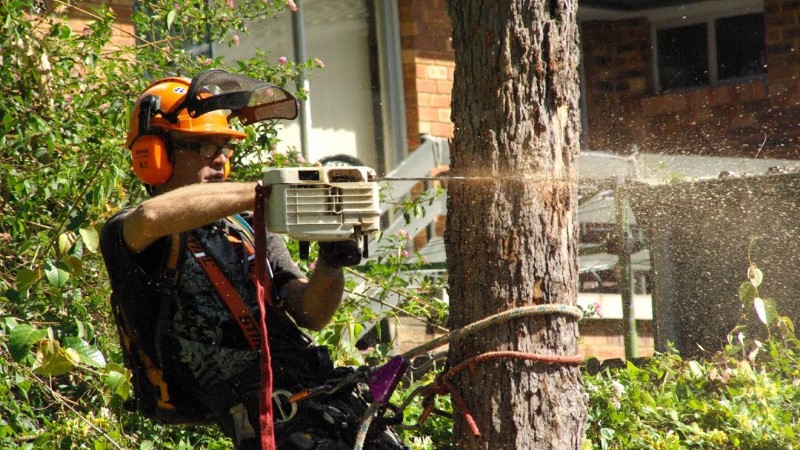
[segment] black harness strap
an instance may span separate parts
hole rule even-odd
[[[170,250],[162,267],[160,283],[160,295],[156,328],[156,332],[154,336],[154,350],[158,366],[163,369],[164,363],[162,352],[161,337],[171,331],[170,316],[174,292],[180,277],[180,270],[178,269],[183,259],[183,249],[186,243],[186,237],[183,233],[178,233],[170,236]]]

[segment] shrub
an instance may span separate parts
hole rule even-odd
[[[589,422],[584,448],[615,449],[651,448],[656,449],[696,448],[701,449],[762,449],[795,448],[800,444],[800,402],[800,369],[797,351],[800,345],[794,334],[792,322],[786,317],[778,316],[772,300],[759,298],[758,289],[763,277],[754,264],[740,290],[743,314],[741,324],[752,323],[750,315],[755,314],[761,327],[754,325],[739,325],[730,334],[725,349],[702,360],[685,360],[673,350],[657,355],[641,368],[629,363],[619,370],[606,370],[596,375],[584,377],[584,385],[589,397]]]

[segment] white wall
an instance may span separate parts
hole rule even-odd
[[[376,167],[377,161],[369,61],[367,10],[365,0],[302,0],[303,6],[307,58],[319,58],[324,64],[325,68],[314,70],[309,78],[309,98],[311,112],[308,157],[313,162],[324,156],[341,153],[359,157],[367,166]],[[215,52],[229,61],[255,56],[255,47],[269,51],[268,57],[276,62],[282,55],[294,61],[291,14],[288,10],[275,18],[248,25],[249,35],[240,35],[239,47],[228,48],[218,47]],[[300,148],[300,120],[284,121],[284,129],[279,135],[284,147],[289,146]]]

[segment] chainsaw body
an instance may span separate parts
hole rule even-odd
[[[306,243],[310,241],[327,242],[353,239],[366,241],[369,235],[379,231],[381,213],[378,200],[379,185],[371,179],[376,175],[373,169],[366,167],[293,167],[267,170],[263,183],[271,188],[271,193],[265,219],[269,231],[286,235],[293,239]]]

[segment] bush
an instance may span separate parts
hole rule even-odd
[[[684,360],[674,350],[657,355],[641,368],[631,363],[618,370],[606,370],[594,376],[584,376],[584,385],[589,397],[589,411],[590,421],[584,448],[615,449],[635,449],[642,448],[665,449],[691,448],[704,449],[761,449],[796,448],[800,443],[800,369],[797,350],[800,346],[789,318],[777,316],[773,301],[758,297],[758,287],[763,277],[757,267],[752,266],[740,290],[743,314],[741,323],[750,323],[749,316],[755,313],[762,327],[739,325],[731,332],[725,349],[702,360]]]
[[[136,97],[152,80],[175,74],[192,75],[214,66],[280,85],[295,85],[300,76],[322,66],[318,60],[280,63],[259,50],[254,58],[236,62],[233,67],[187,50],[202,42],[235,45],[248,22],[268,17],[294,2],[190,2],[183,0],[136,2],[132,20],[140,32],[133,47],[114,47],[111,35],[120,34],[113,9],[82,10],[72,2],[37,2],[10,0],[1,2],[3,24],[0,28],[0,64],[16,69],[0,71],[0,291],[0,448],[124,448],[157,449],[231,448],[215,427],[161,427],[125,410],[122,403],[132,394],[128,371],[123,366],[109,304],[108,282],[98,250],[98,231],[113,211],[142,200],[146,194],[130,170],[129,152],[124,148],[129,109]],[[333,347],[340,363],[364,363],[363,355],[341,338],[345,329],[355,336],[362,321],[379,320],[365,305],[365,294],[406,289],[409,280],[395,277],[405,239],[390,239],[386,251],[395,254],[360,275],[371,280],[372,289],[354,294],[329,328],[317,335],[321,341]],[[275,153],[278,136],[273,123],[261,123],[246,130],[248,137],[234,157],[234,179],[259,179],[265,165],[280,166],[305,164],[297,152]],[[419,300],[437,288],[435,282],[423,280],[410,296]],[[84,30],[73,31],[68,18],[77,15],[88,18]],[[408,308],[438,316],[442,306],[418,306],[415,300]],[[386,356],[386,346],[371,351],[369,356]],[[303,90],[295,90],[296,97],[305,98]]]
[[[185,49],[208,39],[223,44],[235,41],[235,32],[243,32],[245,21],[271,16],[286,4],[279,2],[250,2],[234,11],[228,2],[153,1],[136,3],[133,22],[148,34],[137,37],[138,46],[116,47],[111,42],[112,34],[120,34],[112,8],[82,9],[73,2],[32,2],[28,0],[2,1],[3,24],[0,28],[0,65],[11,70],[0,71],[0,283],[0,448],[227,448],[230,444],[214,430],[192,427],[160,427],[141,420],[121,407],[131,390],[128,373],[122,365],[114,324],[110,317],[108,282],[98,250],[98,231],[111,212],[144,198],[145,192],[130,172],[129,152],[124,149],[129,110],[137,95],[153,80],[180,71],[190,75],[211,67],[222,67],[221,61],[198,56]],[[316,66],[317,62],[270,64],[262,53],[251,61],[242,61],[232,70],[283,85]],[[266,160],[278,139],[271,123],[249,130],[245,146],[256,160]],[[89,19],[83,30],[73,31],[68,18],[79,15]],[[237,176],[253,176],[255,167]]]

